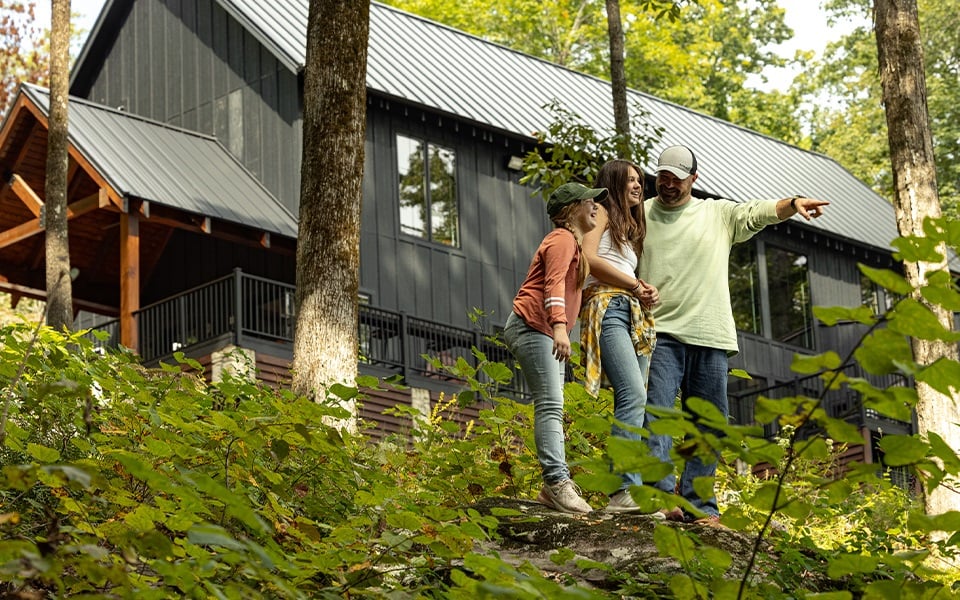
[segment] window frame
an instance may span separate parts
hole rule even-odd
[[[757,278],[757,290],[759,294],[759,315],[754,315],[753,322],[756,323],[759,318],[759,332],[737,328],[738,333],[757,336],[793,347],[815,351],[818,347],[818,338],[816,324],[812,309],[814,305],[812,294],[810,273],[811,256],[808,250],[783,243],[769,242],[761,238],[755,237],[738,245],[753,244],[754,272]],[[769,271],[769,255],[775,252],[782,252],[802,256],[805,261],[805,280],[806,298],[805,302],[806,320],[809,324],[809,339],[809,344],[781,340],[775,336],[772,316],[774,312],[771,307],[771,275]],[[731,251],[730,258],[729,272],[732,273],[741,266],[731,263],[735,252]],[[731,306],[735,307],[737,303],[731,290]],[[733,317],[737,320],[736,312]]]
[[[394,135],[394,187],[397,199],[397,230],[399,235],[433,247],[451,250],[462,250],[461,216],[462,212],[460,186],[461,177],[460,170],[460,153],[454,145],[442,143],[426,136],[398,130]],[[402,188],[405,174],[401,168],[401,148],[408,145],[400,140],[408,140],[418,146],[423,165],[423,177],[420,183],[424,207],[420,209],[422,233],[416,233],[405,230],[405,224]],[[452,156],[452,167],[450,171],[452,178],[453,207],[455,211],[455,225],[451,243],[439,239],[436,234],[438,230],[433,198],[437,186],[430,176],[432,168],[431,163],[435,148]],[[409,174],[410,159],[411,154],[406,159]]]

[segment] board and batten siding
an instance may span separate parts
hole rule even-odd
[[[530,198],[530,188],[518,184],[519,175],[505,170],[506,156],[523,153],[523,142],[385,99],[369,99],[361,243],[361,288],[376,306],[471,329],[468,313],[475,307],[488,313],[493,324],[502,325],[537,244],[549,228],[541,198]],[[295,215],[298,211],[302,132],[300,91],[297,78],[212,0],[141,0],[132,4],[117,41],[107,52],[86,98],[153,119],[213,135]],[[399,132],[456,149],[460,212],[461,248],[451,248],[399,234],[395,142]]]
[[[294,214],[298,213],[300,150],[302,146],[300,96],[297,76],[284,67],[259,42],[212,0],[142,0],[132,4],[116,41],[103,58],[102,65],[85,97],[89,100],[125,110],[158,121],[214,136]]]
[[[430,113],[393,103],[386,99],[372,98],[369,104],[361,240],[361,290],[369,294],[375,306],[472,330],[469,314],[474,308],[484,311],[493,325],[502,325],[510,311],[513,297],[525,275],[533,252],[550,227],[541,198],[531,198],[531,188],[519,184],[519,175],[505,169],[506,157],[523,152],[520,143]],[[456,153],[461,247],[453,248],[400,233],[396,135],[405,135],[452,148]]]

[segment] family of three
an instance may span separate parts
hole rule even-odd
[[[679,494],[686,502],[652,513],[664,519],[713,523],[720,519],[716,496],[703,497],[694,490],[694,479],[715,477],[718,459],[694,456],[685,461],[678,487],[671,456],[672,436],[649,433],[649,423],[656,418],[646,410],[647,405],[673,409],[676,398],[699,397],[713,404],[724,416],[728,415],[727,385],[728,357],[739,351],[727,279],[730,249],[766,227],[798,214],[807,220],[821,216],[828,202],[799,196],[742,203],[694,198],[691,191],[698,176],[696,155],[686,146],[673,146],[661,152],[655,172],[656,197],[644,200],[644,170],[627,160],[610,160],[599,170],[592,188],[573,182],[561,185],[548,196],[547,212],[555,228],[541,241],[515,299],[504,332],[504,339],[520,366],[534,407],[534,438],[544,484],[537,501],[564,513],[587,513],[593,510],[573,481],[565,454],[563,419],[564,362],[571,357],[570,333],[579,317],[586,390],[595,396],[603,383],[613,388],[613,435],[638,441],[643,428],[651,455],[671,466],[671,474],[650,485],[670,494]],[[609,497],[606,512],[642,513],[630,490],[644,484],[639,473],[622,473],[622,487]]]

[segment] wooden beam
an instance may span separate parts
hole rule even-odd
[[[5,248],[44,231],[39,218],[35,218],[0,233],[0,249]]]
[[[37,234],[44,232],[45,228],[38,214],[38,218],[33,219],[0,233],[0,250]],[[67,208],[67,218],[70,220],[95,210],[112,207],[112,203],[109,199],[105,190],[101,188],[99,192],[71,204]]]
[[[9,182],[11,189],[15,194],[31,212],[35,217],[39,217],[44,206],[44,202],[39,197],[25,181],[17,174],[13,174]]]
[[[67,206],[67,214],[68,220],[74,219],[87,213],[100,209],[111,207],[114,205],[110,202],[107,192],[104,188],[100,188],[98,192],[90,195]]]
[[[135,351],[138,350],[138,333],[136,321],[133,313],[140,309],[140,248],[139,215],[137,211],[130,211],[120,216],[120,332],[121,344]]]

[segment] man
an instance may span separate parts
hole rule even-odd
[[[777,200],[759,200],[745,203],[692,198],[691,191],[698,177],[696,156],[686,146],[672,146],[661,152],[656,170],[657,196],[645,201],[647,231],[639,266],[640,277],[658,289],[661,303],[653,308],[657,333],[657,344],[651,359],[648,395],[648,406],[672,408],[679,391],[682,398],[699,397],[712,403],[726,418],[729,414],[727,392],[728,357],[738,353],[737,337],[728,284],[729,253],[734,244],[746,241],[765,227],[799,214],[807,220],[821,216],[829,202],[798,196]],[[681,476],[679,493],[694,507],[694,513],[675,510],[665,512],[667,519],[719,523],[719,512],[715,495],[702,499],[693,488],[695,479],[703,477],[713,479],[718,461],[694,456],[687,460]],[[664,462],[671,462],[672,436],[651,434],[648,441],[652,454]],[[676,487],[676,475],[672,474],[655,484],[661,490],[672,494]],[[646,428],[657,418],[648,412],[644,424]],[[701,432],[708,429],[698,423]]]

